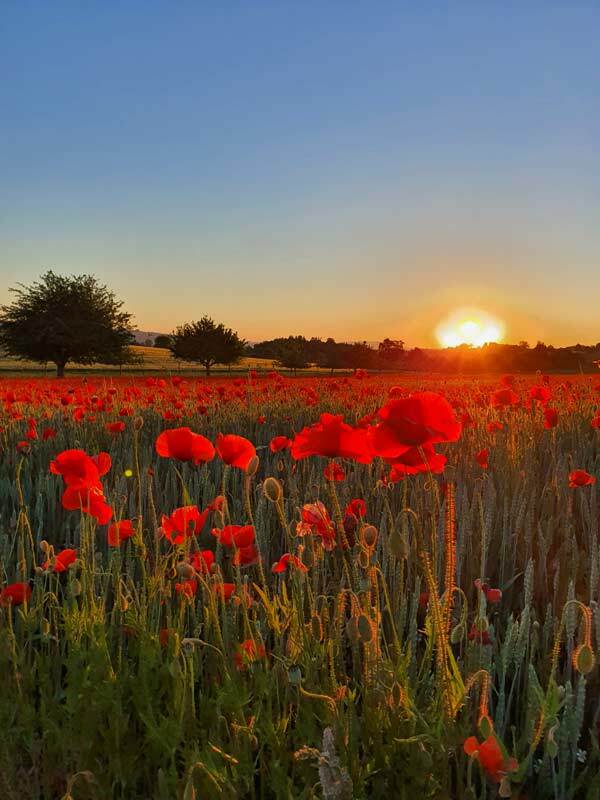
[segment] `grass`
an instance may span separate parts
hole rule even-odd
[[[568,475],[576,467],[600,477],[600,432],[590,425],[599,405],[598,380],[551,378],[551,404],[560,414],[557,428],[545,430],[542,404],[527,401],[536,377],[517,380],[520,407],[496,409],[489,402],[497,383],[437,377],[229,381],[113,379],[91,374],[87,381],[4,380],[1,385],[0,582],[31,581],[32,596],[24,605],[0,607],[0,793],[9,800],[227,798],[412,798],[488,800],[499,797],[569,800],[600,797],[598,649],[600,573],[598,484],[570,489]],[[448,460],[443,475],[419,474],[389,484],[389,467],[379,459],[368,465],[339,459],[346,477],[337,484],[324,479],[325,459],[315,456],[299,461],[268,447],[274,435],[292,436],[326,410],[342,414],[353,424],[383,405],[396,384],[395,394],[435,388],[469,419],[458,442],[440,446]],[[89,515],[62,508],[62,479],[49,473],[50,460],[69,447],[110,452],[112,466],[101,482],[116,518],[132,519],[135,536],[110,548],[106,530]],[[219,432],[242,434],[255,444],[260,463],[254,475],[226,465],[218,458],[197,467],[157,456],[153,445],[162,429],[186,425],[214,441]],[[204,510],[220,494],[227,499],[198,535],[174,546],[163,535],[162,516],[189,502]],[[210,531],[228,524],[254,524],[260,562],[240,567]],[[302,507],[320,500],[338,529],[337,547],[325,551],[319,535],[296,536]],[[469,736],[485,739],[493,727],[507,773],[493,776],[462,748]],[[62,574],[40,566],[64,548],[76,548],[78,560]],[[211,572],[190,573],[190,558],[197,549],[214,551],[215,566]],[[283,553],[295,553],[309,571],[271,572]],[[364,499],[365,517],[344,522],[349,502]],[[475,586],[478,580],[503,591],[500,602],[492,602]],[[125,422],[124,432],[110,435],[104,424],[118,420]],[[483,447],[490,451],[487,470],[474,460]],[[194,591],[177,590],[191,575],[197,582]],[[222,582],[232,584],[233,598],[224,600]],[[491,421],[501,421],[503,430],[489,432]],[[43,439],[50,426],[57,436]]]

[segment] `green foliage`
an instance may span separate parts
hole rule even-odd
[[[81,364],[101,363],[118,365],[128,363],[131,356],[127,348],[134,340],[131,324],[131,315],[122,310],[122,304],[108,288],[98,283],[97,279],[91,275],[61,276],[49,271],[30,286],[19,285],[11,290],[16,298],[13,303],[0,307],[0,346],[6,354],[21,360],[30,360],[42,363],[51,362],[57,365],[57,374],[61,376],[67,363],[75,361]]]
[[[246,343],[231,329],[225,327],[222,323],[216,324],[211,318],[204,316],[199,321],[185,324],[177,328],[170,337],[169,348],[175,359],[203,364],[208,375],[212,366],[216,364],[232,365],[239,361],[245,354]]]

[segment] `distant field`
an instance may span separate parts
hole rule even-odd
[[[122,372],[161,371],[169,373],[177,372],[196,373],[204,373],[204,369],[199,365],[189,364],[177,362],[167,349],[142,346],[133,346],[132,350],[143,358],[142,364],[127,365],[122,368]],[[20,361],[10,358],[0,357],[0,371],[13,372],[54,372],[54,365],[50,364],[46,367],[34,362]],[[245,371],[249,369],[266,370],[272,370],[275,362],[271,359],[245,358],[232,368],[218,365],[212,368],[211,372]],[[67,366],[67,372],[76,370],[116,372],[120,371],[118,367],[99,364],[88,366],[70,362]]]

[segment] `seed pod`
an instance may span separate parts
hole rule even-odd
[[[263,484],[263,495],[269,500],[274,503],[278,502],[281,500],[283,492],[281,484],[276,478],[270,476],[266,478]]]
[[[191,580],[195,574],[193,567],[189,564],[185,562],[179,562],[177,565],[177,572],[180,579],[187,580]]]
[[[45,637],[49,636],[50,630],[50,624],[49,622],[46,618],[42,618],[40,626],[42,636]]]
[[[39,547],[42,552],[42,553],[47,554],[50,548],[50,547],[49,543],[45,540],[41,540],[39,544]]]
[[[140,431],[144,424],[144,419],[140,416],[136,416],[133,421],[133,427],[135,431]]]
[[[128,610],[129,606],[129,601],[127,597],[122,595],[119,599],[119,610],[123,613],[124,613]]]
[[[573,653],[572,659],[574,669],[584,675],[589,674],[593,669],[595,665],[595,656],[591,648],[588,644],[585,643],[578,646]]]
[[[389,539],[390,550],[397,559],[406,559],[409,554],[408,544],[404,535],[399,532],[393,531]]]
[[[360,549],[358,556],[358,560],[359,564],[363,570],[369,569],[370,564],[370,557],[369,552],[365,549]]]
[[[250,477],[256,474],[259,466],[259,457],[256,455],[254,455],[249,462],[246,468],[246,474]]]
[[[359,637],[362,643],[366,644],[373,640],[373,630],[370,619],[364,614],[362,614],[358,617],[357,626]]]
[[[360,540],[364,547],[370,550],[374,548],[377,542],[378,532],[376,528],[372,525],[366,525],[361,528],[359,535]]]
[[[317,612],[312,614],[310,622],[310,628],[311,636],[315,639],[320,642],[323,640],[323,626],[321,618]]]
[[[71,596],[75,597],[80,595],[82,591],[82,585],[78,579],[74,579],[71,583]]]

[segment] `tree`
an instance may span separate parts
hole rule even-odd
[[[171,336],[169,348],[175,358],[180,360],[199,363],[204,366],[208,377],[211,367],[215,364],[230,365],[236,363],[245,353],[246,342],[239,338],[238,334],[229,328],[225,328],[222,323],[216,324],[211,318],[204,316],[201,320],[185,324],[177,328]]]
[[[389,368],[398,367],[402,362],[404,358],[404,342],[401,340],[393,340],[386,338],[378,345],[378,359],[382,366]]]
[[[169,349],[172,340],[170,335],[160,334],[155,337],[154,342],[154,347],[157,348]]]
[[[306,368],[310,362],[307,356],[306,349],[306,341],[301,337],[297,337],[298,341],[291,340],[280,348],[278,356],[278,365],[284,368],[292,370],[295,375],[297,370]]]
[[[16,298],[12,304],[0,307],[0,346],[6,354],[21,360],[29,360],[41,363],[51,362],[56,365],[57,377],[63,377],[66,364],[73,361],[83,364],[101,363],[120,364],[127,362],[129,345],[134,342],[130,315],[122,310],[123,305],[107,287],[98,283],[97,279],[92,275],[62,276],[49,271],[29,287],[21,284],[10,290]]]

